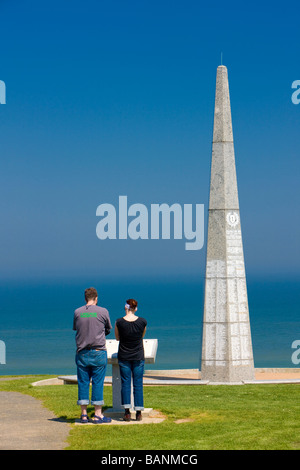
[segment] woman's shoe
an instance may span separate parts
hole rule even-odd
[[[141,421],[142,419],[142,415],[141,411],[137,411],[136,414],[136,421]]]
[[[125,409],[125,413],[123,419],[125,421],[129,421],[131,420],[131,416],[130,411],[129,409]]]

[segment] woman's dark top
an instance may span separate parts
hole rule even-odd
[[[118,360],[124,361],[133,360],[144,360],[143,335],[144,330],[148,322],[143,317],[138,317],[135,321],[130,322],[122,318],[117,319],[116,323],[119,333],[119,338],[120,340],[119,345],[118,356]]]

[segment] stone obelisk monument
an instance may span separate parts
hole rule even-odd
[[[218,66],[217,71],[211,171],[208,226],[203,331],[201,367],[201,379],[213,382],[229,383],[247,380],[254,380],[254,368],[244,261],[235,160],[227,68],[223,66]]]

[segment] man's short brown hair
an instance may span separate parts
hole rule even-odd
[[[86,302],[90,301],[91,300],[95,300],[98,296],[97,290],[95,288],[91,287],[92,288],[87,288],[85,291],[85,298]]]

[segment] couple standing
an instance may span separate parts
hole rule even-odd
[[[112,328],[109,313],[105,308],[97,306],[98,298],[97,290],[89,287],[85,292],[86,305],[76,309],[74,315],[73,330],[76,330],[76,357],[78,388],[78,399],[77,404],[81,406],[81,423],[88,423],[87,406],[89,402],[89,391],[90,381],[92,381],[92,392],[91,403],[96,408],[93,423],[98,424],[111,422],[110,418],[104,416],[102,412],[103,398],[103,389],[107,363],[106,338]],[[143,318],[136,315],[137,307],[137,301],[133,299],[127,299],[125,306],[125,316],[118,319],[115,324],[115,336],[119,343],[118,359],[121,379],[121,399],[125,412],[123,420],[127,421],[131,419],[130,411],[131,405],[131,376],[133,379],[134,405],[137,421],[142,419],[141,411],[143,410],[143,387],[144,355],[143,340],[146,330],[147,321]]]

